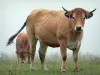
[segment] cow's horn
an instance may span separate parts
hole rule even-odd
[[[90,11],[90,13],[92,13],[97,9],[95,8],[94,10]]]
[[[67,11],[63,6],[62,7],[64,11]]]

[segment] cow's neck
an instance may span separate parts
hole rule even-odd
[[[81,43],[82,36],[83,32],[79,32],[71,31],[70,33],[69,31],[67,43],[67,48],[71,49],[72,50],[76,50],[74,49],[78,48]]]
[[[78,40],[82,40],[81,39],[83,32],[79,32],[73,31],[73,35],[72,33],[74,39]]]
[[[79,41],[83,39],[82,38],[83,32],[78,32],[71,30],[68,35],[69,36],[69,40],[75,41]]]

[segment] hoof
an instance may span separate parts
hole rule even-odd
[[[31,71],[35,71],[35,68],[30,68]]]
[[[45,71],[49,70],[45,67],[45,68],[42,67],[41,69]]]
[[[34,67],[30,65],[30,69],[31,71],[35,71],[35,67]]]
[[[78,68],[76,68],[72,71],[77,72],[78,72]]]
[[[47,71],[49,69],[46,68],[43,70]]]
[[[77,68],[73,70],[75,71],[74,72],[84,71],[82,70],[84,69],[79,69]]]
[[[61,72],[66,72],[66,69],[61,69],[60,68]]]

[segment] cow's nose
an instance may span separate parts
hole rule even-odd
[[[77,31],[82,31],[82,27],[80,26],[76,26],[75,29]]]

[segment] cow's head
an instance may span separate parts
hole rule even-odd
[[[73,27],[75,31],[80,31],[78,32],[83,31],[84,23],[85,23],[85,19],[88,19],[92,17],[93,16],[93,12],[97,9],[95,9],[89,12],[88,11],[81,8],[76,8],[70,11],[67,10],[63,7],[62,7],[65,12],[65,16],[68,18],[72,19],[74,22],[75,23]]]

